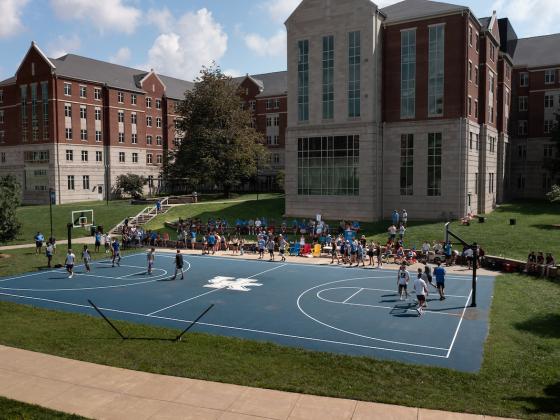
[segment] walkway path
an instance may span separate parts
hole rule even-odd
[[[5,246],[1,246],[0,251],[19,249],[30,248],[35,248],[35,243],[30,243],[28,244],[13,245]],[[73,244],[95,244],[94,236],[87,236],[85,237],[77,238],[73,238],[72,241]],[[68,240],[57,240],[56,243],[57,246],[66,245]]]
[[[357,420],[376,419],[423,420],[471,420],[498,419],[493,417],[462,414],[349,400],[313,396],[196,380],[186,378],[170,377],[76,361],[29,351],[0,346],[0,395],[9,398],[61,411],[98,419],[133,420],[193,419],[200,420],[213,419],[234,420],[282,419],[291,420],[336,419]]]

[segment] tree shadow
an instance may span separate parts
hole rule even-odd
[[[560,228],[558,227],[557,226],[560,226],[560,216],[558,220],[558,224],[559,225],[555,226],[552,224],[537,224],[529,225],[534,228],[535,228],[549,231],[557,229],[556,230],[560,231]]]
[[[556,213],[560,212],[560,205],[543,200],[516,200],[502,205],[495,210],[495,213],[499,214],[504,213],[518,213],[522,215],[541,215],[544,213]]]
[[[547,386],[543,390],[546,396],[542,397],[514,397],[510,400],[517,401],[524,401],[533,405],[533,409],[526,408],[525,410],[529,413],[536,414],[542,413],[553,414],[560,414],[560,381]]]
[[[517,329],[532,333],[541,337],[548,338],[560,338],[560,314],[543,314],[519,323],[516,323],[515,326]]]

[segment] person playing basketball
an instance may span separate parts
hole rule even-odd
[[[115,267],[115,261],[119,267],[120,265],[121,258],[120,253],[120,245],[117,239],[115,238],[112,244],[113,257],[112,258],[112,267]]]
[[[428,290],[427,285],[423,278],[425,276],[421,268],[418,268],[418,272],[417,277],[414,281],[414,288],[417,299],[418,304],[417,309],[419,316],[423,316],[424,310],[427,306],[426,301],[426,297],[428,294]]]
[[[72,249],[68,249],[65,262],[66,270],[69,274],[68,278],[72,279],[74,274],[73,269],[75,261],[75,254],[73,254]]]
[[[399,271],[398,269],[397,277],[398,293],[401,301],[408,298],[407,286],[410,279],[410,275],[406,268],[404,264],[401,264]]]
[[[84,245],[82,253],[82,259],[84,263],[85,269],[86,267],[86,272],[90,272],[91,270],[90,266],[91,256],[89,252],[88,247],[87,245]]]
[[[155,248],[152,247],[148,252],[147,255],[147,274],[150,275],[152,274],[153,267],[155,259]]]
[[[184,275],[183,268],[184,264],[183,255],[182,255],[180,250],[178,248],[175,257],[175,273],[172,279],[175,280],[177,276],[177,274],[180,270],[181,276],[181,280],[184,280]]]

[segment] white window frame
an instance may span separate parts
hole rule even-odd
[[[132,154],[132,163],[138,163],[139,159],[138,161],[138,153],[134,152]]]
[[[518,111],[520,112],[524,112],[528,110],[528,97],[526,96],[519,96],[518,99]]]
[[[67,82],[64,82],[64,95],[67,96],[71,96],[72,94],[72,84]]]
[[[87,98],[87,86],[80,85],[79,88],[80,98]]]
[[[527,72],[523,72],[519,73],[519,86],[522,87],[528,87],[529,85],[529,73]]]
[[[100,88],[94,88],[94,100],[99,101],[101,100],[101,92],[102,92]]]
[[[126,161],[125,152],[119,152],[119,163],[125,163]]]
[[[556,69],[547,69],[549,70],[545,70],[544,77],[544,83],[548,85],[549,84],[554,84],[556,80]]]
[[[124,104],[124,92],[122,91],[118,91],[117,94],[117,102],[122,104],[123,102]]]

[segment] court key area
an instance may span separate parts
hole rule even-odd
[[[185,255],[185,280],[172,280],[174,254],[158,253],[152,275],[147,275],[145,253],[124,256],[120,266],[112,267],[109,261],[93,262],[91,273],[86,273],[83,266],[76,266],[74,278],[69,279],[63,268],[32,273],[0,279],[0,299],[40,307],[99,316],[87,301],[93,301],[109,318],[168,327],[183,330],[213,303],[213,308],[197,322],[192,331],[264,341],[312,350],[401,361],[410,363],[445,367],[462,371],[477,372],[482,364],[484,342],[488,333],[488,316],[492,298],[494,277],[478,276],[477,308],[470,308],[471,276],[447,275],[446,285],[447,299],[441,302],[436,290],[429,285],[428,307],[422,317],[415,310],[414,295],[402,302],[397,294],[396,271],[247,260],[237,258]],[[411,270],[411,279],[416,275]]]

